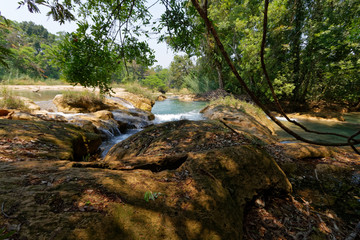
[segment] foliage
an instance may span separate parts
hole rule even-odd
[[[84,25],[80,27],[76,33],[66,35],[66,36],[59,45],[59,51],[53,53],[57,56],[57,64],[60,68],[65,79],[69,82],[75,84],[79,83],[83,86],[88,87],[93,87],[98,86],[102,93],[109,91],[109,86],[111,82],[112,73],[116,70],[117,64],[116,55],[111,51],[110,41],[105,41],[97,42],[85,33],[87,32],[88,26]]]
[[[360,47],[359,15],[360,3],[354,0],[337,1],[327,0],[320,2],[305,0],[298,1],[282,0],[273,0],[269,7],[268,27],[265,57],[269,74],[279,98],[301,103],[309,99],[322,99],[334,101],[343,101],[354,104],[360,99],[359,51]],[[202,9],[211,20],[215,27],[227,52],[251,91],[264,100],[273,100],[269,89],[264,78],[260,63],[259,54],[262,37],[263,1],[242,1],[228,0],[222,1],[202,1]],[[168,36],[162,39],[171,39],[170,46],[198,56],[197,74],[206,76],[207,80],[215,82],[217,78],[219,88],[224,80],[224,88],[235,93],[243,92],[223,61],[213,40],[196,14],[192,14],[192,7],[184,1],[163,1],[167,9],[174,10],[165,12],[162,19],[162,25],[168,29]],[[188,23],[187,27],[177,28],[177,24],[183,22]],[[176,12],[179,6],[187,9]],[[192,35],[186,38],[186,34]]]
[[[6,61],[10,56],[11,58],[11,51],[6,47],[6,43],[1,37],[0,40],[0,66],[2,65],[7,68],[8,68],[8,64]],[[7,19],[0,15],[0,36],[9,32],[10,24],[10,23]]]
[[[2,58],[6,58],[5,67],[4,64],[0,64],[0,79],[6,79],[19,78],[19,75],[27,75],[32,78],[44,79],[49,78],[59,78],[58,69],[52,62],[52,58],[50,54],[52,48],[56,46],[55,42],[57,37],[46,30],[43,26],[34,24],[33,22],[28,22],[16,23],[18,22],[8,20],[9,26],[0,21],[0,46],[5,52]],[[6,56],[9,52],[11,55]]]
[[[102,91],[107,91],[111,80],[119,82],[131,82],[136,81],[155,89],[164,86],[180,89],[188,86],[193,91],[204,91],[206,85],[211,89],[215,86],[237,93],[243,92],[223,60],[213,40],[191,4],[186,0],[160,0],[166,9],[160,20],[152,29],[159,32],[167,30],[159,39],[166,42],[174,49],[186,52],[187,56],[176,56],[169,69],[169,78],[165,80],[157,74],[147,74],[147,69],[154,61],[153,53],[145,41],[138,40],[141,34],[148,36],[148,31],[142,27],[150,24],[150,14],[145,0],[102,1],[94,0],[82,2],[78,0],[51,1],[39,0],[22,0],[19,5],[26,5],[31,12],[38,12],[37,5],[49,5],[49,14],[59,21],[74,20],[78,22],[79,28],[77,32],[66,37],[59,50],[56,45],[49,44],[53,38],[40,27],[30,24],[16,25],[15,29],[20,29],[21,36],[32,36],[27,40],[16,39],[19,34],[6,28],[1,28],[0,41],[0,51],[11,48],[14,58],[0,56],[0,63],[9,65],[11,76],[20,72],[36,77],[58,77],[50,74],[57,72],[45,52],[57,52],[60,65],[66,78],[72,83],[80,83],[86,86],[99,86]],[[333,1],[329,0],[320,1],[303,0],[299,1],[281,0],[272,0],[269,9],[268,29],[265,56],[267,67],[276,92],[281,99],[301,103],[309,99],[341,101],[356,105],[360,98],[360,45],[359,16],[360,2],[356,0]],[[265,81],[259,59],[259,52],[262,34],[263,1],[213,0],[215,1],[202,1],[202,7],[213,23],[227,51],[250,89],[264,100],[273,100]],[[198,56],[196,69],[189,57],[194,55]],[[72,15],[72,8],[79,6],[78,17]],[[35,34],[47,40],[43,42],[36,39]],[[6,72],[5,68],[0,68],[0,76]],[[94,48],[94,56],[89,50]]]
[[[38,7],[38,5],[42,5],[48,7],[49,9],[49,13],[48,11],[47,16],[52,16],[52,17],[54,21],[58,21],[62,24],[63,22],[64,24],[67,19],[67,21],[71,21],[75,20],[75,16],[71,13],[73,6],[72,2],[79,4],[81,0],[64,0],[62,3],[57,0],[50,1],[48,0],[21,0],[23,1],[19,1],[19,7],[24,6],[26,6],[31,13],[40,13],[40,11]]]
[[[165,88],[166,85],[165,84],[158,76],[154,74],[155,75],[150,75],[145,78],[142,82],[144,85],[152,89],[161,89]]]
[[[0,94],[0,108],[11,109],[27,110],[28,109],[25,104],[19,97],[15,96],[14,95],[12,91],[7,88],[8,87],[3,86],[1,89]]]
[[[193,68],[193,64],[191,60],[188,55],[182,56],[176,55],[170,65],[169,72],[170,70],[169,85],[170,87],[179,89],[185,87],[184,84],[184,80],[187,75],[190,74],[191,69]]]
[[[300,1],[274,0],[269,7],[268,32],[266,50],[266,60],[270,77],[273,82],[276,92],[283,98],[298,102],[302,102],[309,98],[327,99],[332,101],[339,100],[348,100],[353,101],[359,98],[360,79],[358,72],[359,49],[360,45],[358,28],[354,28],[354,23],[359,21],[357,12],[360,7],[359,1],[348,0],[337,2],[329,0],[321,3],[307,0]],[[249,1],[239,2],[231,0],[225,1],[212,1],[209,10],[209,14],[217,29],[227,50],[234,58],[237,67],[253,92],[265,99],[271,99],[270,92],[264,82],[263,74],[260,65],[258,52],[260,48],[262,32],[257,30],[262,28],[262,17],[263,1]]]
[[[4,240],[9,238],[15,234],[16,232],[14,231],[6,232],[6,229],[4,228],[0,228],[0,240]]]
[[[163,195],[159,192],[154,192],[154,193],[150,191],[146,191],[148,192],[145,192],[144,196],[144,200],[147,202],[149,202],[149,200],[153,200],[154,201],[161,195]]]
[[[137,82],[131,82],[133,83],[128,83],[122,86],[127,90],[125,91],[138,95],[142,96],[148,99],[155,100],[155,98],[153,92],[147,88],[143,86]]]
[[[184,84],[191,92],[196,93],[203,93],[211,91],[216,89],[218,86],[215,81],[210,80],[207,76],[201,75],[198,73],[193,71],[184,78]]]

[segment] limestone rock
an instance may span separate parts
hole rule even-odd
[[[85,157],[96,152],[101,144],[101,137],[99,134],[89,133],[78,127],[59,122],[51,122],[39,120],[38,121],[28,120],[18,120],[0,119],[0,127],[2,128],[6,125],[6,135],[1,135],[1,138],[20,139],[27,146],[25,151],[22,147],[13,150],[18,151],[17,157],[23,161],[30,157],[31,158],[53,160],[74,160],[79,161],[84,160]],[[1,154],[7,154],[5,151]]]
[[[26,112],[19,111],[15,111],[11,114],[10,114],[8,118],[14,120],[25,120],[38,121],[42,120],[40,118],[30,113]]]
[[[268,191],[287,193],[291,191],[291,185],[283,172],[272,158],[262,150],[251,144],[249,140],[240,135],[233,132],[217,121],[206,121],[196,122],[184,120],[176,122],[170,122],[151,127],[114,146],[105,157],[104,162],[110,169],[123,169],[129,171],[122,181],[133,186],[131,190],[123,184],[115,187],[131,199],[149,190],[162,193],[159,200],[155,200],[154,204],[147,205],[148,212],[143,211],[141,207],[131,206],[132,211],[140,211],[145,225],[150,224],[153,218],[152,210],[165,217],[164,221],[169,222],[167,226],[170,230],[165,232],[164,239],[241,239],[243,218],[245,206],[258,195]],[[123,219],[125,225],[130,225],[133,218]]]
[[[136,108],[146,111],[151,112],[151,110],[153,106],[155,103],[155,101],[130,93],[122,93],[120,97],[131,103]]]
[[[164,95],[159,95],[156,99],[156,101],[163,101],[168,98]]]
[[[41,106],[39,106],[32,100],[28,98],[24,97],[19,97],[21,101],[22,100],[23,101],[25,105],[30,111],[34,111],[42,109],[39,107]]]
[[[250,114],[246,112],[246,109],[238,109],[225,106],[211,106],[205,108],[200,112],[204,114],[204,117],[211,119],[217,119],[222,121],[237,131],[247,134],[249,138],[252,138],[254,142],[262,143],[260,142],[271,143],[276,142],[275,132],[273,127],[273,123],[264,115]]]
[[[106,120],[113,119],[113,115],[110,111],[104,110],[100,110],[102,111],[98,111],[92,114],[99,119]]]
[[[54,97],[53,102],[56,106],[59,112],[70,113],[82,113],[95,112],[97,111],[110,109],[111,107],[103,102],[85,102],[87,101],[81,102],[77,102],[67,101],[65,100],[63,94],[59,94]]]

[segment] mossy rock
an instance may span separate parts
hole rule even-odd
[[[253,109],[248,110],[241,108],[236,108],[228,106],[218,105],[213,106],[209,106],[205,108],[201,111],[204,115],[204,117],[215,120],[220,120],[227,124],[230,127],[237,131],[247,135],[249,139],[255,143],[263,145],[264,144],[275,143],[276,141],[275,130],[274,132],[273,123],[262,113],[255,113]]]
[[[184,120],[151,127],[114,146],[103,161],[109,168],[126,170],[118,179],[109,179],[103,184],[125,198],[126,206],[115,206],[106,220],[89,228],[85,239],[91,239],[90,236],[99,236],[99,239],[111,239],[112,233],[119,231],[130,239],[137,239],[143,237],[147,239],[241,239],[243,234],[242,227],[245,208],[255,197],[264,194],[285,194],[291,192],[291,185],[282,171],[273,159],[266,153],[241,135],[233,132],[218,121],[190,121]],[[144,194],[149,191],[160,194],[155,200],[145,201]]]
[[[0,119],[0,138],[5,139],[14,140],[14,146],[19,144],[15,142],[23,143],[23,146],[16,148],[19,152],[17,157],[25,159],[28,158],[25,153],[32,155],[32,158],[47,159],[81,160],[88,155],[96,152],[101,143],[101,136],[94,133],[89,133],[77,127],[65,123],[41,121],[16,120]],[[27,151],[21,151],[23,147]],[[6,155],[6,151],[1,154]]]

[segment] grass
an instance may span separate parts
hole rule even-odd
[[[10,78],[3,77],[3,79],[0,79],[0,82],[5,85],[63,85],[67,84],[64,80],[60,79],[45,79],[47,80],[41,79],[35,79],[25,75],[17,78]]]
[[[113,87],[119,87],[123,88],[128,92],[144,97],[151,100],[155,100],[156,96],[153,91],[143,86],[137,82],[131,82],[133,83],[120,84],[112,86]]]
[[[3,86],[0,91],[0,108],[11,109],[28,110],[27,106],[25,104],[19,97],[15,96],[14,95],[13,91],[9,90],[7,87]]]
[[[238,109],[252,116],[253,116],[259,120],[266,118],[266,116],[264,112],[258,107],[250,103],[237,99],[234,96],[230,95],[232,96],[227,96],[223,98],[219,98],[215,100],[210,101],[209,105],[212,106],[217,106],[219,105],[226,106]]]
[[[78,91],[74,92],[66,91],[67,92],[63,92],[64,101],[67,102],[70,106],[77,107],[85,107],[91,105],[98,105],[103,104],[104,99],[103,95],[88,91]]]
[[[177,89],[173,88],[175,89],[172,89],[169,91],[176,95],[190,95],[195,93],[186,88]]]

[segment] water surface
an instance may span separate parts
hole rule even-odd
[[[194,102],[184,102],[177,99],[168,99],[156,102],[152,109],[152,113],[156,116],[155,117],[154,123],[159,123],[184,119],[191,120],[203,120],[204,118],[200,112],[207,104],[207,102],[198,101]]]
[[[344,118],[349,121],[340,122],[338,121],[316,120],[297,119],[297,121],[306,127],[311,130],[322,132],[330,132],[350,136],[360,130],[360,124],[355,122],[359,122],[359,119],[355,117],[358,114],[350,115],[353,119],[349,120]],[[323,141],[328,143],[345,142],[347,141],[343,138],[339,137],[330,135],[321,135],[310,133],[304,132],[301,128],[290,123],[286,121],[282,121],[285,125],[297,133],[301,136],[310,140],[319,141]],[[280,141],[295,141],[295,138],[288,134],[276,125],[276,132],[279,137]],[[360,136],[356,138],[360,140]]]

